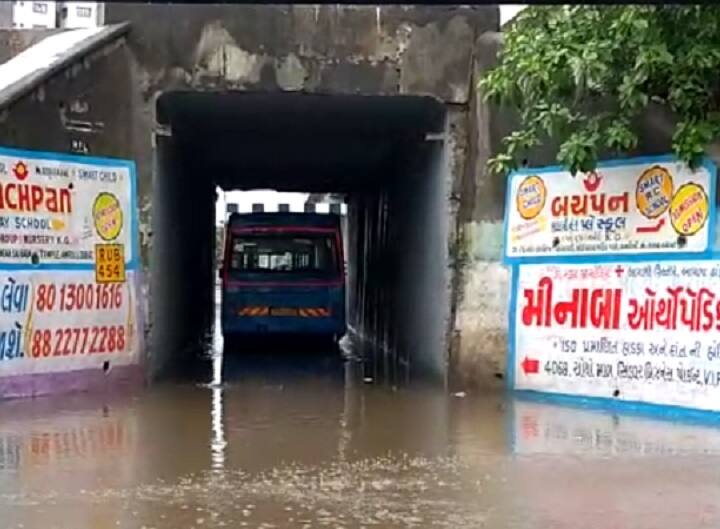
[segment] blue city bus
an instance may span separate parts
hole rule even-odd
[[[226,343],[239,344],[242,338],[294,336],[336,341],[346,333],[345,282],[345,269],[340,215],[335,214],[272,212],[231,214],[225,232],[224,261],[220,271],[222,282],[222,331]]]

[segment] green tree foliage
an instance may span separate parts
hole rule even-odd
[[[720,135],[720,4],[678,6],[531,6],[520,12],[506,33],[498,66],[486,74],[479,85],[486,98],[498,104],[513,107],[520,112],[521,128],[503,139],[504,151],[489,162],[495,171],[503,173],[516,168],[528,150],[551,138],[559,142],[558,161],[573,173],[594,169],[599,152],[607,149],[621,154],[637,146],[638,138],[632,126],[633,120],[652,102],[669,107],[676,118],[672,147],[678,157],[693,166],[697,165],[707,145]]]

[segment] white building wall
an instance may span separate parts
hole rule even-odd
[[[13,27],[22,29],[43,28],[53,28],[57,27],[57,2],[48,0],[28,1],[15,1],[13,7]]]
[[[60,25],[64,28],[81,28],[96,27],[104,24],[104,7],[103,3],[97,2],[70,1],[66,2],[62,2],[61,8]]]
[[[72,1],[64,2],[47,0],[23,1],[13,1],[13,27],[23,29],[60,27],[69,29],[98,27],[104,25],[104,2]]]

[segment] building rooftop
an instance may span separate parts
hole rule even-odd
[[[51,34],[0,65],[0,108],[4,108],[38,87],[44,81],[101,47],[126,34],[129,29],[129,23],[63,31]]]

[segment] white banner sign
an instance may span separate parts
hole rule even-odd
[[[573,175],[563,170],[530,170],[514,174],[509,181],[505,242],[506,260],[572,255],[703,252],[708,249],[710,228],[713,224],[715,212],[715,168],[709,162],[694,171],[682,164],[663,157],[650,162],[646,159],[630,160],[622,165],[602,166],[592,173]]]
[[[571,264],[553,265],[530,264],[519,266],[515,308],[514,377],[516,389],[616,399],[720,411],[720,261],[674,261],[654,263]]]
[[[97,245],[113,244],[121,253],[129,268],[134,268],[133,263],[136,259],[133,232],[137,230],[134,220],[133,164],[127,161],[76,157],[0,149],[0,263],[53,265],[61,264],[95,265]]]
[[[0,272],[0,376],[28,374],[52,373],[102,367],[107,360],[112,366],[138,364],[139,338],[135,277],[133,272],[129,272],[125,283],[96,284],[93,271],[25,271],[20,272]]]

